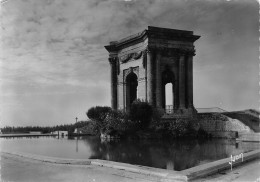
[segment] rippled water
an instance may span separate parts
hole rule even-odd
[[[0,138],[1,149],[7,151],[23,152],[54,157],[80,159],[100,159],[134,164],[159,168],[178,170],[182,170],[219,159],[230,157],[231,154],[237,154],[254,150],[259,148],[259,143],[246,142],[238,143],[236,144],[234,140],[222,140],[218,139],[202,141],[198,140],[174,140],[170,141],[162,140],[164,141],[154,140],[131,140],[105,141],[101,141],[99,137],[87,136],[88,137],[70,138],[40,137],[29,137],[7,138]]]

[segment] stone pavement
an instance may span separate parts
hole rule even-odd
[[[255,160],[250,162],[249,162],[235,168],[231,171],[230,169],[228,170],[222,171],[218,173],[207,177],[201,178],[194,180],[191,181],[196,182],[260,182],[260,160]]]
[[[0,172],[1,176],[0,181],[24,181],[28,182],[33,181],[38,181],[42,182],[47,181],[75,181],[98,182],[120,182],[129,182],[138,181],[142,182],[149,181],[173,181],[171,180],[162,180],[160,176],[151,175],[112,168],[110,167],[103,167],[96,165],[90,165],[62,164],[58,164],[47,162],[42,162],[42,161],[10,154],[6,153],[1,153],[1,158],[0,163],[1,167]],[[244,165],[234,168],[232,172],[230,169],[213,175],[193,180],[195,182],[204,182],[208,181],[219,182],[233,181],[244,182],[260,182],[260,159],[244,163]]]
[[[160,181],[159,177],[140,174],[116,169],[97,166],[91,165],[76,165],[56,164],[38,161],[20,157],[16,156],[9,156],[5,154],[2,154],[0,163],[1,165],[1,181],[6,182],[4,181],[35,182],[49,182],[53,181],[58,182],[70,182],[74,181],[79,182],[125,182],[131,182],[138,181],[142,182],[153,181]]]

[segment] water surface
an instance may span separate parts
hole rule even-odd
[[[175,170],[182,170],[205,163],[229,157],[231,155],[243,153],[254,150],[259,149],[259,143],[245,142],[236,143],[234,140],[225,140],[217,139],[200,141],[202,140],[173,140],[169,141],[165,140],[162,141],[158,140],[128,140],[108,141],[101,141],[99,137],[87,136],[88,137],[70,138],[42,137],[20,137],[0,138],[1,149],[6,151],[23,152],[53,157],[80,159],[100,159],[134,164],[159,168]]]

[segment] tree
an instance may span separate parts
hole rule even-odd
[[[87,114],[87,115],[90,119],[95,120],[101,121],[105,119],[107,113],[111,111],[112,109],[110,107],[104,106],[95,106],[97,107],[92,107],[88,110],[86,114]]]
[[[95,122],[96,126],[94,126],[100,130],[98,131],[102,131],[106,124],[105,121],[105,119],[108,113],[112,111],[113,110],[109,107],[105,106],[95,106],[97,107],[92,107],[86,112],[88,113],[86,113],[89,118],[90,119]]]

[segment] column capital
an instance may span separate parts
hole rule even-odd
[[[195,56],[195,50],[193,49],[180,49],[177,51],[179,55],[188,55]]]
[[[116,62],[118,58],[119,57],[109,57],[108,60],[111,65],[114,64],[116,64]]]
[[[143,50],[147,53],[153,53],[156,49],[154,47],[148,46]]]

